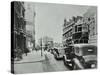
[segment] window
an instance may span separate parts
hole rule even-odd
[[[79,43],[77,38],[74,42],[76,44],[78,44]]]
[[[84,40],[84,43],[88,43],[88,40]]]
[[[95,27],[93,25],[92,29],[93,31],[93,35],[95,35]]]
[[[95,47],[84,47],[82,49],[83,51],[83,55],[96,55],[97,53],[97,48]]]
[[[75,32],[77,32],[77,26],[75,26]]]
[[[72,35],[72,31],[71,30],[70,35]]]
[[[82,26],[78,26],[78,31],[82,31]]]
[[[77,25],[79,26],[75,26],[75,32],[79,32],[82,31],[82,25]]]
[[[75,27],[73,27],[72,30],[73,33],[75,33]]]
[[[83,43],[83,40],[81,38],[80,43]]]

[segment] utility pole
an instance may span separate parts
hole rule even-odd
[[[42,38],[40,39],[41,43],[41,56],[43,56],[42,51]]]

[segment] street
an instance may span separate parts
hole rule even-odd
[[[46,51],[45,57],[45,61],[43,61],[43,71],[46,72],[60,71],[64,71],[68,70],[68,67],[67,69],[65,65],[64,65],[62,60],[57,61],[51,53],[47,52]]]
[[[21,73],[19,74],[26,73],[31,73],[44,72],[48,72],[61,71],[65,71],[69,70],[64,64],[62,60],[57,60],[59,61],[55,60],[54,56],[50,53],[48,52],[44,52],[42,58],[41,55],[41,51],[36,51],[38,52],[34,51],[33,51],[26,56],[24,56],[23,60],[15,63],[14,66],[14,70],[16,74],[17,74]]]

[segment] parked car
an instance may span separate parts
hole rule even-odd
[[[54,48],[51,49],[51,54],[54,54]]]
[[[64,62],[68,65],[72,64],[71,65],[72,69],[83,69],[96,68],[97,66],[97,46],[88,44],[73,44],[75,45],[71,46],[71,50],[70,54],[66,54],[66,58],[64,55]]]
[[[73,67],[73,59],[75,55],[74,54],[73,50],[73,46],[69,46],[64,49],[65,51],[65,55],[64,53],[63,58],[64,64],[70,67]]]
[[[61,49],[54,48],[53,51],[53,52],[55,59],[59,60],[63,59],[63,55],[61,53]]]

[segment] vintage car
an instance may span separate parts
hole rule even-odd
[[[72,69],[83,69],[96,68],[97,66],[97,47],[95,45],[85,44],[75,44],[71,46],[71,53],[66,55],[66,57],[64,57],[64,61],[68,63],[67,64],[71,65]]]
[[[63,56],[63,60],[65,65],[71,67],[72,69],[73,63],[73,56],[74,58],[73,46],[69,46],[64,49],[65,51],[65,52]]]
[[[63,56],[61,52],[62,49],[60,49],[54,48],[53,53],[53,54],[55,58],[55,59],[59,60],[63,59]]]

